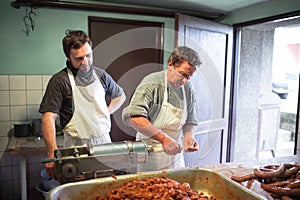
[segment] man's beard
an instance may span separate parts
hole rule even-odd
[[[91,65],[87,64],[81,64],[79,68],[79,71],[83,72],[81,73],[86,73],[87,72],[91,69]]]
[[[93,69],[91,65],[81,65],[79,68],[78,73],[77,73],[75,81],[77,85],[85,86],[91,84],[95,79],[95,77],[93,75]]]

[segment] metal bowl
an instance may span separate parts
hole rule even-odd
[[[255,200],[264,198],[251,191],[223,175],[211,170],[196,167],[194,168],[188,168],[168,170],[153,172],[147,172],[129,175],[122,175],[114,177],[109,177],[65,184],[52,189],[47,195],[46,199],[51,200],[78,200],[82,199],[89,200],[95,200],[97,196],[105,197],[112,189],[119,187],[124,183],[130,181],[137,179],[142,179],[158,177],[163,177],[172,179],[178,181],[179,183],[188,182],[193,190],[203,193],[208,196],[212,196],[218,199],[226,200],[239,199]]]

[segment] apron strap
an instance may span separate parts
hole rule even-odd
[[[67,68],[68,76],[69,77],[72,88],[75,86],[75,82],[74,77],[70,69]]]
[[[181,124],[183,125],[185,122],[187,118],[187,105],[186,96],[185,92],[184,85],[181,86],[183,97],[183,113],[181,119]],[[164,99],[163,101],[167,103],[168,102],[168,98],[167,83],[168,85],[167,80],[167,71],[166,69],[165,76],[165,81],[164,79],[165,84]]]

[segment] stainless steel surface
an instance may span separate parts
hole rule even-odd
[[[181,183],[186,182],[190,184],[192,189],[213,197],[224,200],[241,199],[253,200],[258,199],[264,199],[246,188],[234,182],[227,177],[209,169],[193,168],[183,168],[185,169],[171,170],[167,170],[155,172],[151,172],[127,175],[123,175],[114,177],[99,178],[97,179],[65,184],[51,190],[46,197],[47,200],[79,200],[83,199],[88,200],[95,200],[98,195],[105,197],[108,192],[117,187],[120,187],[124,183],[139,178],[141,179],[157,177],[168,177]]]
[[[78,147],[59,149],[55,150],[55,158],[44,159],[44,162],[55,162],[55,168],[56,174],[62,177],[61,182],[64,183],[79,181],[108,176],[126,174],[133,174],[137,172],[137,163],[145,162],[149,155],[153,155],[154,149],[151,145],[149,146],[143,141],[125,141],[123,142],[119,142],[95,145],[82,146]]]

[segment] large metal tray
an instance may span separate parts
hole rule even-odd
[[[139,178],[141,179],[157,177],[166,177],[178,181],[179,183],[188,182],[193,190],[204,192],[205,195],[216,197],[217,199],[228,200],[238,199],[243,200],[245,199],[250,200],[265,199],[249,190],[243,186],[233,181],[227,177],[214,171],[197,167],[195,168],[188,168],[151,172],[137,173],[139,174],[124,175],[113,177],[100,178],[96,179],[78,182],[64,184],[53,189],[48,193],[46,199],[49,200],[95,200],[99,193],[103,198],[110,191],[116,187],[120,187],[123,183]]]

